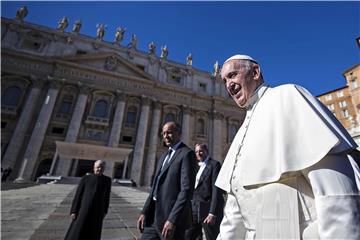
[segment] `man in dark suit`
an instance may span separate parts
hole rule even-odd
[[[65,237],[65,240],[81,240],[85,239],[90,240],[100,240],[103,220],[108,211],[111,188],[111,179],[103,174],[105,167],[105,162],[101,160],[97,160],[94,164],[94,174],[90,174],[83,177],[80,182],[71,206],[70,216],[73,220]]]
[[[173,239],[180,240],[185,239],[185,229],[190,226],[192,222],[191,209],[191,202],[195,181],[195,170],[196,166],[195,153],[180,140],[181,136],[181,128],[179,124],[172,122],[168,122],[163,126],[162,133],[163,141],[168,148],[169,146],[169,151],[160,157],[153,185],[137,223],[139,230],[143,233],[141,239],[145,240],[152,239]]]
[[[194,222],[192,226],[186,231],[186,240],[197,240],[202,239],[202,228],[204,229],[205,235],[207,240],[215,240],[219,232],[219,228],[223,217],[224,199],[222,190],[215,186],[215,182],[221,167],[221,164],[217,161],[209,157],[209,152],[206,144],[195,144],[195,151],[196,157],[199,166],[196,177],[195,188],[192,203],[193,218]]]

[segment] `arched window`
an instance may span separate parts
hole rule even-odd
[[[130,106],[127,111],[126,120],[126,121],[125,125],[128,127],[134,127],[136,124],[137,108],[133,106]]]
[[[104,100],[98,100],[95,105],[94,108],[93,112],[93,116],[102,118],[106,118],[107,116],[107,114],[108,102]]]
[[[204,119],[201,118],[197,120],[197,127],[196,125],[197,131],[197,135],[204,136],[205,134],[205,123]]]
[[[20,99],[22,95],[22,92],[20,88],[16,86],[13,86],[6,89],[2,97],[2,105],[5,106],[17,107],[19,103]]]
[[[165,115],[164,124],[168,122],[175,122],[175,115],[172,113],[168,113]]]
[[[64,114],[70,114],[71,109],[74,97],[71,95],[64,95],[62,98],[62,100],[58,110],[59,113]]]

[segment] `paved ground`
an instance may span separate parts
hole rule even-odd
[[[25,188],[3,191],[1,191],[1,211],[2,215],[1,220],[1,235],[2,239],[13,240],[58,240],[63,239],[69,225],[70,224],[69,211],[73,195],[77,185],[61,184],[43,184]],[[147,196],[146,189],[139,189],[127,187],[113,186],[112,189],[109,212],[104,220],[102,235],[102,240],[124,240],[137,239],[139,236],[139,232],[136,228],[136,221],[142,206]]]

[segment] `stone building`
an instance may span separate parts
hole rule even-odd
[[[346,80],[346,85],[342,87],[322,94],[318,96],[318,99],[327,106],[329,110],[333,112],[336,117],[348,131],[359,146],[360,146],[360,64],[357,64],[344,71],[343,75]],[[357,41],[359,46],[360,46],[359,38]]]
[[[222,161],[237,130],[240,126],[244,115],[229,97],[217,73],[211,73],[195,68],[192,63],[196,64],[196,58],[181,63],[170,61],[171,49],[164,46],[161,55],[157,57],[155,43],[149,44],[149,52],[137,49],[137,39],[135,34],[129,44],[122,44],[124,31],[117,30],[114,42],[103,41],[105,30],[102,24],[98,26],[97,36],[92,37],[81,34],[81,21],[76,21],[71,31],[66,29],[70,24],[66,18],[59,21],[59,27],[55,29],[26,22],[27,9],[21,9],[14,19],[1,18],[1,114],[1,140],[2,168],[12,167],[11,179],[18,181],[32,181],[44,173],[59,176],[81,176],[90,171],[93,160],[102,159],[107,161],[106,174],[114,178],[124,178],[131,179],[139,185],[149,185],[152,180],[158,157],[166,150],[159,135],[162,124],[173,119],[181,124],[183,141],[190,146],[197,142],[207,143],[214,158]]]

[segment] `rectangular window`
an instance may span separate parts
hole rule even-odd
[[[125,142],[130,142],[131,144],[132,140],[132,137],[130,136],[123,136],[122,140]]]
[[[334,110],[334,104],[329,104],[331,105],[327,105],[328,109],[332,111]]]
[[[53,127],[51,131],[51,133],[59,135],[63,135],[63,134],[65,130],[66,129],[59,127]]]
[[[331,95],[326,95],[325,98],[326,101],[331,101],[332,99],[332,95],[330,94]]]
[[[339,91],[338,93],[337,91],[337,97],[339,98],[344,96],[344,95],[343,91]]]
[[[347,106],[347,102],[345,101],[341,101],[340,103],[339,101],[339,105],[342,109],[342,107],[346,107]]]
[[[348,118],[349,116],[348,110],[344,109],[346,110],[342,110],[342,114],[344,118]]]
[[[351,88],[354,89],[358,87],[358,82],[357,84],[356,78],[352,80],[351,81]]]

